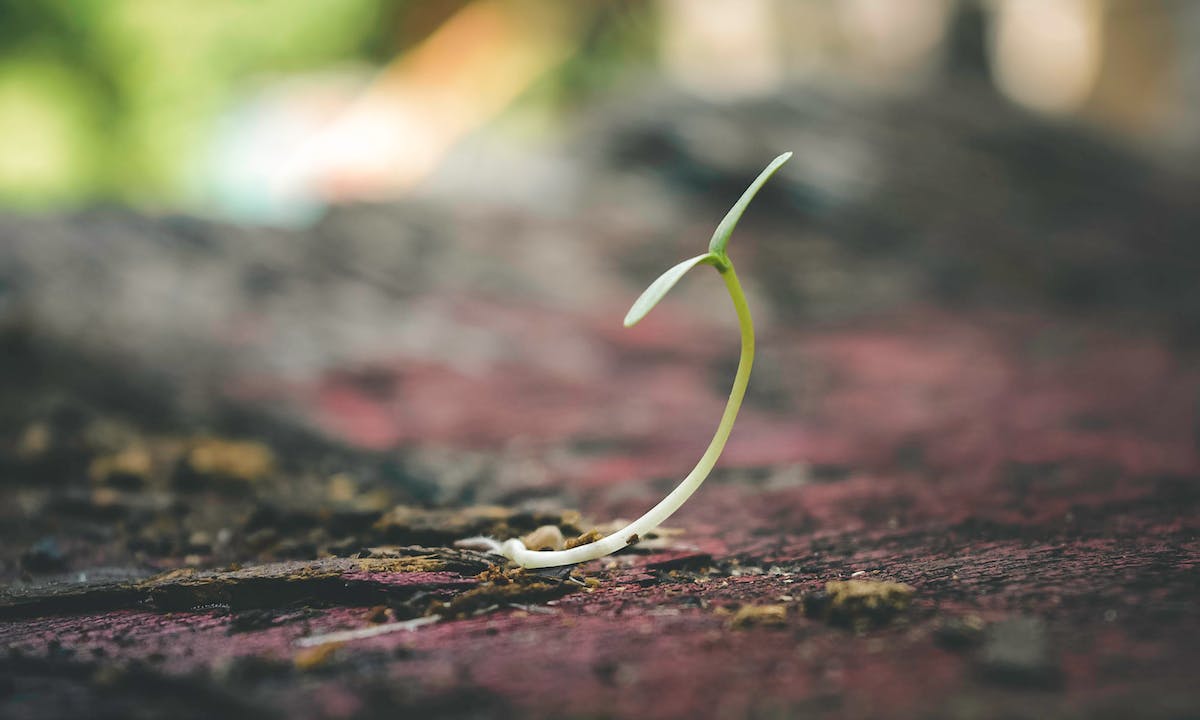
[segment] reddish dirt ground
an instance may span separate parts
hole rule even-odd
[[[1196,688],[1200,531],[1195,414],[1200,381],[1186,354],[1150,336],[1010,315],[969,315],[914,309],[901,320],[816,331],[768,330],[752,398],[721,468],[669,525],[674,531],[563,578],[561,573],[504,583],[480,577],[489,559],[444,549],[454,537],[481,531],[512,535],[560,518],[553,509],[577,507],[599,521],[640,513],[687,467],[719,410],[726,357],[719,328],[674,337],[666,320],[624,337],[577,323],[571,333],[607,351],[571,379],[519,364],[466,373],[444,365],[408,362],[328,375],[303,395],[312,424],[351,447],[459,447],[484,468],[447,510],[386,512],[403,489],[318,483],[315,504],[288,501],[299,483],[280,446],[264,479],[179,469],[193,460],[160,460],[190,441],[138,431],[127,438],[155,458],[143,477],[91,479],[75,490],[24,484],[8,491],[14,503],[41,503],[47,514],[21,527],[46,539],[29,544],[11,568],[24,567],[0,603],[0,707],[5,717],[117,716],[443,717],[1188,717],[1200,711]],[[413,629],[313,648],[295,644],[304,637],[424,616],[441,618]],[[845,601],[827,583],[852,579],[908,586],[896,599]],[[81,430],[78,448],[49,420],[57,439],[9,459],[35,468],[72,446],[88,458],[97,453]],[[453,509],[470,495],[511,507],[550,508],[549,514]],[[450,452],[424,461],[434,474],[465,470]],[[507,311],[516,333],[556,318]],[[228,527],[224,545],[194,533]],[[474,588],[479,597],[454,612],[445,609]],[[591,527],[578,517],[564,517],[567,534]],[[611,391],[615,377],[633,394]]]

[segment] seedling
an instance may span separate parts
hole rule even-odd
[[[501,543],[489,538],[471,538],[462,544],[475,544],[502,555],[525,568],[554,567],[590,561],[610,554],[638,541],[656,528],[678,509],[704,481],[715,465],[725,446],[745,394],[754,357],[755,339],[751,316],[733,265],[726,252],[729,238],[747,207],[764,184],[793,155],[789,151],[774,159],[747,189],[721,222],[712,236],[707,252],[679,263],[658,277],[635,302],[623,321],[628,328],[641,321],[687,272],[700,265],[713,266],[723,279],[731,297],[741,329],[741,354],[729,398],[712,441],[693,469],[668,495],[641,517],[619,530],[596,541],[565,550],[529,550],[520,539],[510,539]]]

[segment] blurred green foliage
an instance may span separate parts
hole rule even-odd
[[[388,47],[395,24],[389,21],[404,3],[367,0],[0,0],[0,204],[26,207],[86,200],[162,200],[180,196],[189,169],[198,163],[215,118],[238,91],[262,78],[373,58]]]
[[[197,178],[207,171],[217,119],[249,94],[289,76],[355,64],[382,65],[426,36],[471,0],[0,0],[0,207],[44,207],[101,202],[177,204],[202,194]],[[543,110],[550,122],[653,57],[654,19],[643,0],[571,0],[576,19],[573,57],[528,90],[522,104]]]

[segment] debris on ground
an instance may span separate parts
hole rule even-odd
[[[729,627],[733,629],[743,629],[751,627],[781,627],[787,625],[788,606],[783,604],[771,604],[767,605],[744,605],[735,611],[729,622]]]
[[[823,592],[807,594],[804,599],[805,616],[819,619],[860,632],[887,624],[909,607],[914,591],[911,586],[901,583],[863,579],[853,579],[844,581],[830,581],[825,584]]]

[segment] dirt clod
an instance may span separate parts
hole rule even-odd
[[[734,614],[729,623],[729,627],[733,629],[743,629],[756,626],[763,627],[780,627],[786,625],[788,610],[788,606],[783,604],[769,604],[767,605],[745,605],[738,609]]]
[[[217,480],[241,482],[254,482],[270,474],[275,466],[274,456],[270,449],[261,443],[245,441],[235,441],[212,438],[196,440],[186,455],[186,468],[195,476]]]
[[[547,550],[557,551],[564,548],[565,540],[562,531],[555,525],[543,525],[522,537],[522,541],[527,549],[536,551]]]
[[[153,470],[153,463],[149,450],[140,446],[134,446],[109,455],[103,455],[93,459],[89,467],[88,474],[93,482],[126,489],[134,489],[144,486]]]
[[[570,549],[591,543],[601,539],[604,536],[598,531],[593,529],[575,537],[565,540],[564,549]]]
[[[296,655],[293,662],[298,670],[306,672],[315,670],[327,664],[334,656],[340,647],[342,643],[327,643],[302,651]]]
[[[850,628],[860,632],[887,624],[899,613],[909,606],[914,589],[910,586],[902,583],[870,580],[827,581],[824,592],[807,595],[803,603],[807,617],[821,619],[832,624]]]
[[[496,606],[502,607],[513,604],[540,603],[566,595],[579,589],[581,584],[555,579],[548,579],[544,576],[531,573],[519,568],[512,569],[494,566],[479,574],[482,585],[455,596],[450,602],[435,608],[435,612],[447,618],[457,618],[469,616]]]
[[[969,615],[961,618],[954,618],[941,622],[934,631],[934,640],[938,645],[951,650],[963,650],[979,646],[985,640],[984,621],[976,615]]]

